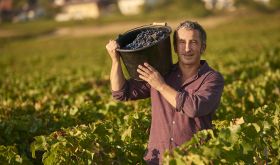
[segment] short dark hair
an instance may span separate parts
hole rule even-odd
[[[199,33],[200,39],[203,45],[204,44],[206,47],[206,41],[207,37],[206,33],[204,29],[201,25],[196,22],[190,21],[185,21],[181,23],[180,23],[178,27],[175,30],[173,36],[173,44],[175,49],[176,49],[177,41],[177,34],[179,29],[184,28],[190,30],[197,30]]]

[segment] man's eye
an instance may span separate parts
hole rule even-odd
[[[191,41],[190,43],[194,45],[195,45],[199,42],[195,41]]]

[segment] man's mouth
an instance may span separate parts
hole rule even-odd
[[[190,57],[194,55],[192,54],[182,54],[182,56],[185,56]]]

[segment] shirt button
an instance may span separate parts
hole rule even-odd
[[[172,121],[172,124],[175,124],[175,121]]]
[[[169,140],[173,141],[175,139],[172,138]]]

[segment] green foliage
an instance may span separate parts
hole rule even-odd
[[[30,163],[26,157],[21,157],[18,152],[16,147],[14,146],[8,146],[0,145],[0,160],[1,164],[5,165],[12,164],[28,164]]]
[[[278,0],[270,0],[270,6],[272,9],[279,10],[280,8],[280,1]]]
[[[37,136],[31,146],[32,157],[36,158],[36,151],[43,151],[42,160],[44,164],[88,164],[109,164],[113,162],[117,164],[130,164],[134,162],[140,162],[144,163],[140,155],[143,155],[146,146],[147,138],[147,134],[143,134],[143,132],[147,132],[148,127],[150,123],[147,112],[144,107],[140,107],[144,110],[134,112],[121,118],[122,114],[119,114],[110,120],[103,122],[97,122],[87,125],[81,125],[56,131],[47,136]],[[110,103],[105,111],[107,111],[108,115],[113,111],[117,111],[122,108],[127,109],[128,104],[125,106],[120,104]]]
[[[280,9],[280,4],[278,0],[270,0],[266,5],[265,3],[252,0],[236,0],[236,2],[235,2],[237,7],[239,8],[243,8],[256,10],[262,12],[266,12],[271,13],[269,12],[274,12]]]
[[[168,5],[165,6],[165,8],[173,8],[174,10],[173,12],[177,13],[181,11],[184,11],[184,15],[186,16],[190,16],[201,17],[207,16],[211,14],[211,12],[205,9],[204,4],[204,2],[195,0],[170,0]],[[178,19],[178,14],[176,14],[177,16]],[[167,13],[171,14],[170,12]]]
[[[279,104],[274,104],[258,108],[254,110],[252,115],[244,116],[244,121],[242,117],[242,122],[237,124],[230,121],[230,125],[212,130],[203,130],[196,134],[192,140],[177,148],[172,155],[165,154],[165,163],[167,164],[175,162],[175,164],[179,163],[190,164],[260,164],[258,163],[265,164],[267,163],[272,164],[279,164],[280,160],[279,147],[278,147],[280,138],[279,137],[280,131],[279,127],[280,109]]]
[[[25,5],[29,2],[26,0],[16,0],[18,1],[13,1],[12,6],[13,4],[13,7],[17,10],[22,9],[24,5]]]
[[[39,6],[43,9],[44,9],[46,13],[45,12],[45,17],[48,18],[53,19],[57,13],[61,12],[61,9],[59,8],[54,7],[53,2],[54,1],[48,0],[37,0],[37,6]]]

